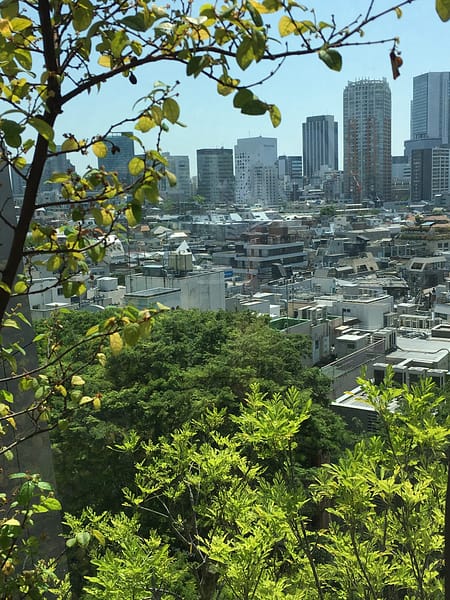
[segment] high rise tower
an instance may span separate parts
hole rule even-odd
[[[204,198],[207,205],[214,206],[221,204],[229,205],[233,203],[234,197],[233,150],[222,148],[197,149],[197,175],[198,195]]]
[[[411,105],[411,140],[427,139],[432,138],[440,141],[441,144],[446,145],[450,143],[450,72],[430,72],[414,77],[413,82],[413,97]]]
[[[307,117],[306,121],[302,126],[303,150],[303,168],[305,177],[309,179],[315,174],[319,172],[322,166],[328,167],[333,170],[338,170],[338,124],[331,115],[314,116]]]
[[[390,200],[391,194],[391,94],[388,82],[384,78],[380,80],[364,79],[349,83],[344,90],[343,100],[344,116],[344,193],[355,202],[359,202],[366,198],[376,203]]]
[[[98,158],[98,167],[103,168],[107,171],[113,171],[117,172],[120,181],[128,185],[132,184],[133,178],[128,169],[129,162],[134,156],[134,142],[131,138],[132,134],[122,133],[113,133],[107,136],[104,140],[108,148],[108,154],[103,158]]]

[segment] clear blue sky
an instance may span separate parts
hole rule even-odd
[[[278,154],[301,154],[301,125],[307,116],[332,113],[339,122],[339,133],[342,140],[342,93],[347,82],[360,78],[387,78],[392,92],[392,154],[403,154],[403,141],[409,137],[410,100],[412,96],[412,80],[414,76],[431,71],[450,71],[450,23],[442,23],[434,11],[434,0],[416,0],[413,5],[404,7],[401,20],[392,14],[366,28],[364,40],[369,40],[399,36],[403,63],[401,75],[395,82],[392,78],[389,57],[390,45],[343,49],[343,68],[340,73],[332,72],[315,56],[297,57],[286,61],[279,72],[269,81],[254,90],[263,100],[277,104],[282,112],[282,123],[276,130],[272,127],[268,116],[256,117],[244,116],[232,107],[232,96],[224,98],[217,95],[214,83],[200,77],[196,79],[184,77],[184,69],[173,65],[137,71],[138,84],[134,86],[122,78],[105,86],[100,94],[95,93],[78,100],[64,111],[57,132],[57,142],[61,141],[62,132],[73,132],[79,137],[88,137],[102,133],[113,120],[118,121],[129,113],[134,102],[150,90],[154,81],[159,80],[170,83],[176,79],[181,80],[179,101],[181,106],[181,120],[188,128],[173,127],[164,140],[164,149],[172,154],[189,155],[191,160],[191,175],[195,175],[195,152],[197,148],[220,147],[234,148],[237,138],[259,136],[276,137],[278,141]],[[334,11],[338,24],[344,25],[365,8],[368,2],[360,0],[316,0],[317,16],[326,21]],[[392,4],[386,0],[375,0],[375,7],[380,9]],[[250,68],[246,75],[248,82],[257,79]],[[96,165],[96,157],[90,156],[84,164]],[[151,148],[152,139],[149,133],[145,143]]]

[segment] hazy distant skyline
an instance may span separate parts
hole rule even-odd
[[[112,121],[119,121],[129,115],[133,104],[151,90],[153,81],[160,80],[168,84],[179,79],[180,121],[186,124],[186,128],[174,127],[163,137],[163,150],[174,155],[189,155],[191,175],[196,175],[196,149],[218,147],[233,148],[238,138],[263,136],[278,138],[278,155],[302,155],[301,127],[307,117],[324,114],[333,115],[339,124],[339,165],[342,169],[342,101],[343,91],[348,82],[363,78],[387,78],[392,94],[392,155],[403,154],[403,143],[409,136],[413,77],[429,71],[450,71],[450,23],[442,23],[434,11],[434,3],[427,0],[417,0],[413,5],[404,7],[401,20],[392,14],[366,28],[364,39],[384,39],[396,36],[400,38],[399,48],[404,61],[399,78],[393,82],[389,59],[390,44],[343,49],[343,67],[340,73],[332,72],[314,55],[287,60],[274,77],[255,89],[255,93],[265,101],[276,103],[281,110],[283,119],[277,130],[272,127],[268,116],[254,117],[241,115],[232,105],[232,96],[223,98],[215,92],[215,84],[205,78],[187,78],[181,65],[161,65],[136,71],[138,84],[134,86],[121,78],[104,86],[97,99],[87,95],[66,108],[56,129],[56,143],[62,143],[62,133],[74,133],[79,137],[90,137],[104,132]],[[317,17],[325,21],[334,10],[338,24],[345,25],[366,8],[368,3],[355,0],[336,11],[336,1],[322,0],[317,11]],[[266,64],[241,76],[246,82],[258,80],[261,73],[270,71],[273,65]],[[375,7],[377,11],[393,4],[385,0],[375,0]],[[96,165],[96,159],[91,155],[83,159],[82,166]],[[143,137],[147,146],[152,147],[153,139],[150,133]],[[298,43],[298,38],[288,38],[289,44]],[[122,130],[129,130],[130,126],[124,125]]]

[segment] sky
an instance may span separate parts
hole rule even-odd
[[[273,77],[253,90],[262,100],[276,104],[282,112],[282,124],[274,130],[268,116],[243,116],[232,105],[232,96],[222,97],[217,94],[214,83],[203,77],[193,78],[185,76],[184,67],[176,65],[161,65],[157,68],[148,66],[136,72],[138,85],[132,85],[122,77],[104,86],[99,95],[95,92],[78,99],[70,106],[66,106],[57,128],[56,143],[62,142],[62,133],[74,133],[79,138],[87,138],[104,132],[111,122],[116,122],[129,115],[134,103],[150,91],[154,81],[160,80],[168,84],[180,80],[178,101],[181,107],[180,119],[187,127],[173,126],[163,139],[163,149],[173,155],[188,155],[190,159],[191,177],[196,174],[196,150],[200,148],[233,148],[238,138],[263,136],[278,138],[278,155],[302,155],[301,125],[308,116],[332,114],[339,123],[339,137],[342,141],[342,99],[343,91],[348,82],[363,78],[379,79],[385,77],[390,85],[392,97],[392,155],[403,154],[403,143],[409,136],[410,103],[412,96],[413,77],[431,71],[450,71],[450,22],[442,23],[436,13],[433,0],[415,0],[411,6],[405,6],[400,19],[393,13],[366,27],[363,41],[396,37],[400,39],[399,49],[404,62],[400,77],[394,81],[392,77],[389,54],[392,44],[354,47],[342,50],[343,66],[340,73],[329,70],[315,55],[289,58]],[[344,26],[367,7],[368,0],[315,0],[316,12],[319,19],[327,21],[333,12],[338,24]],[[257,81],[261,74],[271,70],[274,65],[266,64],[263,72],[258,65],[256,72],[250,67],[245,74],[246,81]],[[80,168],[98,163],[93,155],[75,163]],[[377,11],[393,4],[387,0],[375,0],[374,5]],[[146,145],[152,146],[151,134],[147,134]],[[298,38],[287,38],[289,44],[296,43]],[[338,161],[342,168],[342,147]]]

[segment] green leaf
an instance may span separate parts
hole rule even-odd
[[[85,531],[76,534],[75,539],[76,537],[76,541],[80,546],[85,547],[89,544],[91,537],[89,533]]]
[[[52,272],[59,271],[63,264],[63,260],[61,256],[59,254],[55,254],[48,259],[46,266],[47,270]]]
[[[246,104],[241,108],[241,113],[249,115],[260,115],[264,114],[267,110],[267,104],[257,99],[255,99],[250,102]]]
[[[169,120],[173,124],[177,122],[180,114],[180,109],[178,103],[172,98],[166,98],[163,103],[163,116]]]
[[[31,117],[28,122],[33,128],[37,130],[40,135],[49,142],[53,141],[54,135],[54,131],[52,127],[45,121],[39,117]]]
[[[53,173],[49,179],[46,181],[49,183],[62,183],[67,182],[70,178],[69,174],[65,173]]]
[[[9,391],[5,389],[0,389],[0,399],[10,403],[13,402],[14,398],[14,395]]]
[[[332,70],[339,72],[342,68],[342,58],[339,52],[335,50],[331,49],[323,49],[319,51],[319,58]]]
[[[147,29],[147,25],[146,25],[144,16],[142,13],[138,13],[135,15],[127,16],[122,19],[121,22],[124,26],[129,28],[135,31],[141,32],[145,32]]]
[[[233,99],[233,106],[236,108],[241,108],[252,101],[255,97],[253,93],[249,90],[244,88],[239,90],[235,95]]]
[[[3,322],[3,327],[8,327],[18,329],[20,329],[20,327],[16,320],[10,318],[6,318]]]
[[[436,0],[436,11],[438,15],[443,22],[446,22],[450,20],[450,0]]]
[[[251,63],[255,58],[252,42],[251,38],[246,37],[240,44],[236,53],[236,59],[239,66],[244,71]]]
[[[8,294],[12,293],[10,288],[7,284],[2,281],[0,281],[0,289],[1,289]]]
[[[12,31],[17,32],[23,31],[28,28],[33,26],[33,22],[30,19],[22,17],[16,17],[11,20],[9,24],[12,30]]]
[[[72,5],[72,21],[75,31],[79,32],[87,29],[91,25],[94,14],[94,10],[92,5],[89,0],[79,0],[77,3]]]
[[[139,340],[140,336],[140,329],[138,323],[131,323],[124,328],[123,333],[124,338],[125,342],[128,346],[132,346],[136,345]]]
[[[76,140],[72,135],[63,142],[61,149],[63,152],[67,152],[74,151],[79,149],[79,146]]]
[[[62,508],[61,503],[56,498],[52,497],[45,497],[41,498],[41,505],[43,506],[49,510],[61,510]]]
[[[204,63],[204,56],[193,55],[187,64],[186,68],[186,72],[188,76],[194,75],[196,77],[201,73]]]
[[[22,142],[21,138],[21,134],[24,129],[20,124],[8,119],[1,119],[0,124],[0,128],[4,133],[6,144],[9,146],[16,148],[20,147]]]
[[[115,58],[119,58],[129,42],[128,36],[126,34],[124,30],[119,30],[114,33],[113,38],[111,42],[111,50]]]
[[[17,501],[19,505],[24,506],[28,506],[32,499],[34,492],[35,484],[31,481],[26,481],[21,487],[18,493],[17,497]]]

